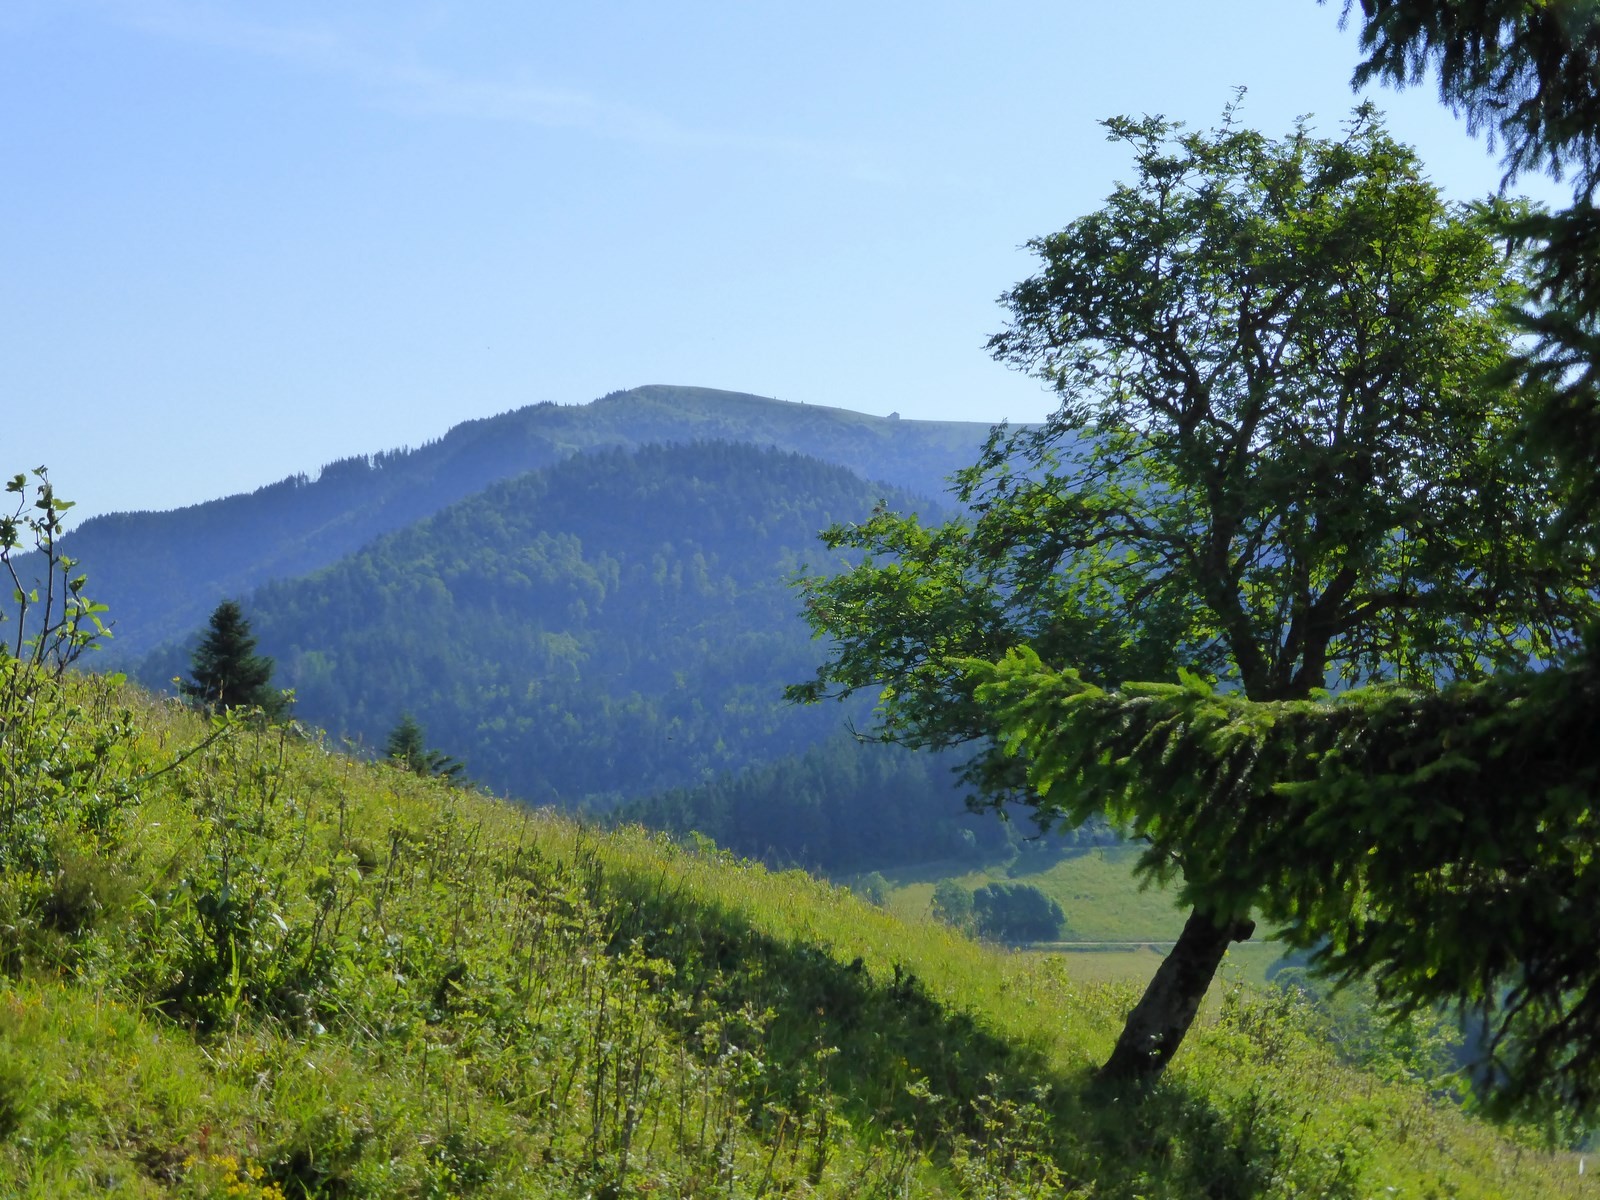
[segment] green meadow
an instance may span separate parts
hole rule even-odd
[[[607,833],[339,752],[308,731],[237,717],[212,722],[112,680],[70,675],[59,684],[6,663],[5,763],[0,804],[0,1195],[22,1197],[875,1197],[1527,1197],[1588,1195],[1575,1155],[1551,1149],[1536,1129],[1492,1127],[1475,1119],[1436,1082],[1381,1061],[1362,1069],[1338,1058],[1316,1009],[1237,970],[1214,986],[1201,1021],[1162,1082],[1145,1094],[1115,1094],[1092,1082],[1154,953],[1016,953],[972,942],[915,912],[915,881],[895,891],[896,913],[865,904],[843,888],[632,828]],[[1093,854],[1051,865],[1045,875],[1074,899],[1075,932],[1148,936],[1144,917],[1112,911],[1119,856]]]
[[[1032,946],[1031,953],[1067,955],[1074,978],[1110,982],[1147,983],[1165,950],[1180,933],[1186,913],[1175,907],[1171,893],[1142,885],[1133,872],[1138,849],[1132,845],[1099,848],[1063,856],[1042,867],[1032,867],[1026,854],[971,871],[958,864],[937,863],[884,873],[892,885],[884,906],[908,924],[931,918],[934,884],[948,877],[969,891],[993,883],[1030,883],[1058,902],[1066,914],[1066,926],[1059,944]],[[1225,969],[1231,977],[1264,984],[1267,971],[1281,956],[1281,949],[1263,934],[1230,949]]]

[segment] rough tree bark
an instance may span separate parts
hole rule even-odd
[[[1159,1076],[1184,1039],[1207,989],[1231,942],[1247,940],[1254,932],[1253,920],[1218,921],[1213,915],[1197,908],[1190,916],[1172,950],[1162,962],[1144,995],[1129,1015],[1112,1055],[1095,1076],[1101,1083],[1143,1083]]]

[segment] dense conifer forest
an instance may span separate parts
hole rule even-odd
[[[779,867],[798,866],[835,878],[939,861],[953,872],[1026,853],[1057,853],[1120,841],[1102,822],[1045,836],[1025,813],[1010,821],[967,809],[965,788],[956,777],[960,755],[920,753],[890,744],[863,742],[846,732],[797,755],[725,775],[694,787],[673,789],[625,804],[615,817],[683,835],[700,834],[733,853]]]
[[[278,661],[277,685],[294,689],[301,719],[377,748],[406,711],[423,724],[431,744],[463,761],[472,780],[530,802],[607,806],[617,798],[703,782],[719,773],[801,752],[865,708],[806,710],[782,703],[782,685],[815,669],[817,650],[798,619],[790,579],[802,565],[829,561],[814,534],[831,521],[865,519],[879,502],[927,507],[926,503],[816,459],[743,444],[713,442],[594,451],[496,485],[306,578],[266,585],[246,605],[262,651]],[[157,657],[140,673],[152,686],[182,671],[188,650],[180,645]]]
[[[383,534],[397,531],[493,484],[556,463],[580,450],[713,440],[737,441],[810,455],[924,496],[941,495],[948,475],[971,460],[988,431],[982,423],[900,420],[713,389],[654,385],[613,393],[586,405],[543,403],[459,425],[426,445],[354,456],[239,494],[169,512],[114,513],[86,521],[65,538],[65,549],[93,574],[102,597],[115,612],[116,634],[101,658],[127,666],[160,645],[198,628],[217,603],[273,580],[292,578],[332,564]],[[37,571],[37,564],[22,563],[24,576]]]

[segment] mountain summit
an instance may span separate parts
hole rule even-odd
[[[937,496],[947,475],[974,460],[989,428],[981,423],[901,420],[714,389],[653,385],[614,393],[585,405],[540,404],[458,425],[425,446],[358,456],[326,464],[314,477],[302,474],[244,493],[173,511],[117,513],[91,519],[66,539],[65,548],[88,572],[95,598],[109,604],[116,625],[111,657],[125,663],[197,627],[218,602],[274,580],[304,575],[496,483],[558,462],[582,450],[711,440],[748,443],[808,455],[918,494]]]

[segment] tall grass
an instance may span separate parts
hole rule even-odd
[[[93,754],[42,759],[36,793],[20,774],[0,828],[0,968],[0,1195],[321,1197],[570,1196],[1558,1196],[1583,1194],[1573,1161],[1479,1124],[1420,1088],[1341,1067],[1294,999],[1233,987],[1152,1095],[1097,1092],[1088,1073],[1108,1049],[1132,992],[1074,978],[1066,964],[984,949],[931,922],[906,923],[801,873],[775,873],[706,848],[688,851],[637,828],[601,836],[552,813],[532,812],[337,752],[302,731],[240,716],[209,723],[107,679],[65,677],[54,713],[74,712],[70,743]],[[0,738],[52,740],[53,733],[12,723]]]

